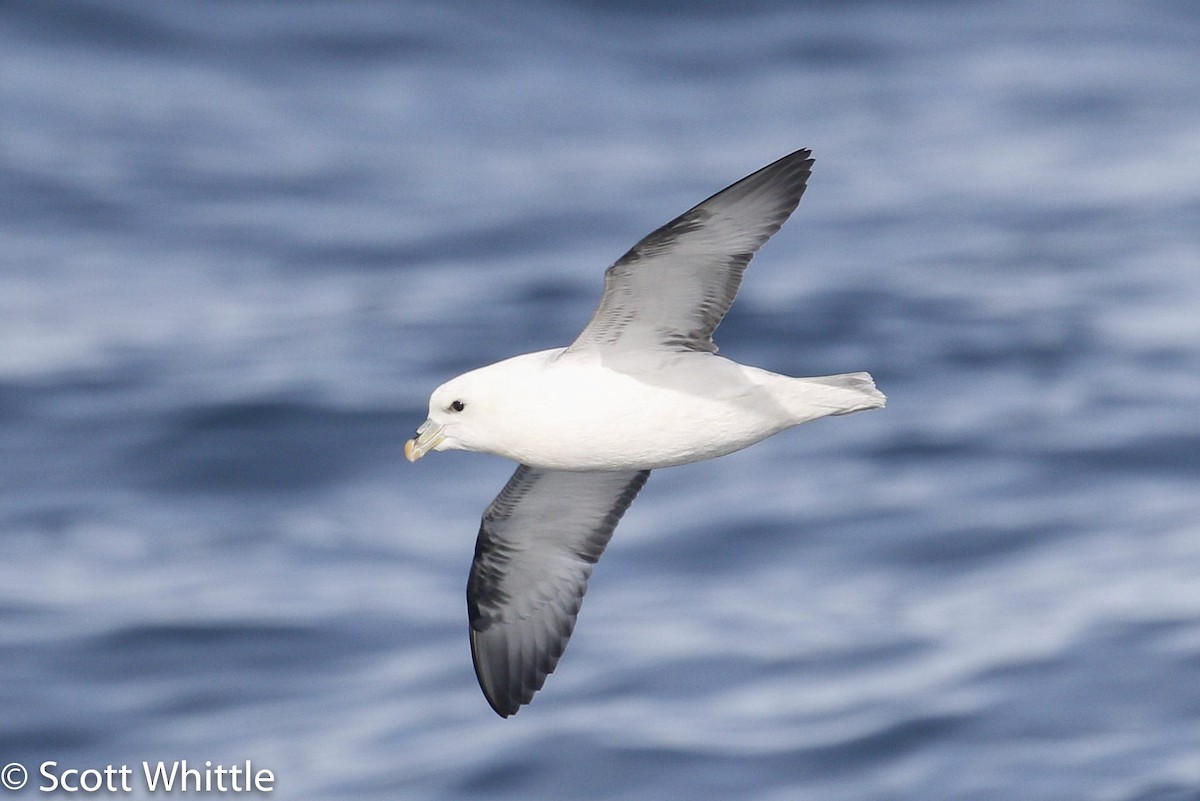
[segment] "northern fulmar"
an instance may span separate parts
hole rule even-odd
[[[796,209],[814,165],[809,149],[794,152],[736,182],[645,237],[606,270],[603,296],[590,321],[570,346],[521,355],[462,374],[433,390],[427,419],[405,445],[405,457],[414,462],[432,450],[465,450],[499,455],[520,463],[507,484],[483,514],[467,586],[470,643],[476,676],[488,703],[505,718],[529,702],[553,671],[571,636],[591,572],[619,521],[654,469],[701,461],[735,452],[781,431],[818,418],[883,407],[885,399],[867,372],[797,379],[719,357],[711,336],[733,302],[750,258]]]

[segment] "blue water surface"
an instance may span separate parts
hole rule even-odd
[[[29,767],[32,799],[45,760],[80,769],[163,759],[263,766],[278,777],[272,797],[291,799],[742,799],[1195,801],[1200,798],[1200,69],[1200,11],[1187,2],[754,3],[86,2],[16,0],[0,7],[0,760]],[[469,659],[463,590],[480,514],[512,469],[494,457],[442,453],[409,467],[401,453],[434,385],[471,366],[571,341],[597,302],[604,268],[642,235],[735,179],[799,147],[813,147],[817,167],[799,212],[757,258],[717,341],[731,358],[799,376],[869,369],[890,399],[886,410],[816,422],[724,459],[655,473],[599,564],[570,649],[531,707],[499,720],[479,695]]]

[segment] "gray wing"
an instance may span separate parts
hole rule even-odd
[[[570,348],[657,349],[716,352],[711,336],[735,299],[745,269],[756,250],[777,231],[798,205],[814,163],[807,149],[792,153],[719,192],[641,240],[605,272],[605,290],[596,313]]]
[[[467,588],[471,650],[477,678],[490,705],[500,716],[507,717],[531,700],[556,665],[573,630],[594,563],[600,558],[619,520],[647,480],[650,471],[577,472],[544,470],[521,465],[484,513]]]

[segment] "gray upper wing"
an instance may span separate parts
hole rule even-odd
[[[572,632],[594,563],[600,558],[619,520],[649,477],[649,471],[578,472],[545,470],[521,465],[484,513],[467,587],[471,648],[476,674],[487,700],[498,714],[507,718],[530,700],[554,669]]]
[[[659,349],[716,352],[711,336],[735,299],[745,268],[756,251],[794,211],[804,191],[813,162],[807,149],[792,153],[724,189],[641,240],[606,271],[604,293],[596,312],[570,349],[593,347],[624,349]]]

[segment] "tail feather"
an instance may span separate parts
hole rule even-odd
[[[883,407],[886,403],[886,396],[876,388],[874,381],[870,374],[865,372],[843,374],[795,379],[807,385],[802,393],[806,406],[815,406],[821,408],[821,413],[814,416],[836,416]]]
[[[863,395],[865,405],[863,409],[884,407],[886,403],[886,396],[877,388],[871,375],[865,371],[814,378],[810,380]]]

